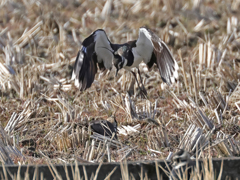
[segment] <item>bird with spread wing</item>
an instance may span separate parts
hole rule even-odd
[[[111,70],[114,65],[116,68],[116,76],[118,71],[123,68],[133,73],[137,81],[139,87],[145,94],[147,93],[143,85],[139,70],[138,68],[140,63],[143,62],[150,68],[155,64],[156,64],[159,70],[162,80],[169,85],[175,83],[178,77],[178,65],[172,54],[166,44],[154,33],[149,29],[143,27],[139,29],[139,36],[137,40],[132,41],[122,44],[115,44],[111,43],[107,36],[105,31],[101,29],[96,30],[88,37],[83,41],[81,49],[78,53],[74,66],[72,75],[72,79],[75,80],[75,84],[81,91],[85,90],[90,87],[93,82],[98,69],[103,70],[107,69]],[[140,86],[135,73],[131,70],[134,68],[137,68],[141,80],[142,88]]]

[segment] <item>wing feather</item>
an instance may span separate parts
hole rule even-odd
[[[95,44],[93,44],[88,47],[89,48],[82,47],[80,51],[79,50],[78,55],[76,59],[72,75],[72,79],[75,79],[75,86],[79,88],[82,91],[90,87],[94,80],[95,75],[97,71],[97,66],[96,61],[92,54],[87,52],[91,51],[89,52],[93,51],[94,45]]]
[[[112,137],[113,133],[115,133],[114,138],[117,139],[117,131],[111,122],[104,120],[96,120],[98,121],[93,121],[90,125],[93,131],[99,133],[99,134],[107,136]]]
[[[72,75],[72,80],[75,80],[75,86],[76,86],[82,91],[83,91],[90,87],[94,80],[95,76],[97,72],[97,63],[100,69],[101,70],[110,69],[112,66],[112,57],[113,55],[111,51],[113,51],[111,48],[111,44],[106,35],[105,31],[101,29],[94,31],[89,37],[88,37],[83,41],[81,50],[79,51],[76,59],[75,62]]]
[[[150,30],[145,28],[140,28],[140,33],[142,33],[146,36],[143,36],[146,38],[145,41],[151,41],[151,45],[149,42],[148,45],[149,46],[153,45],[152,46],[153,50],[151,57],[148,59],[144,61],[148,66],[150,68],[155,63],[157,64],[162,80],[169,85],[173,83],[177,80],[178,76],[178,65],[169,49],[165,43],[154,33]],[[141,36],[139,37],[144,37],[142,36]]]
[[[160,74],[164,82],[168,83],[166,84],[171,84],[175,82],[177,80],[178,76],[177,72],[178,68],[178,66],[171,53],[164,42],[158,42],[158,44],[161,43],[161,49],[159,52],[159,48],[154,48],[154,50],[153,52],[157,58],[156,57],[156,62],[159,69]],[[153,43],[155,47],[156,45],[157,47],[156,43]],[[160,46],[159,44],[158,46]]]

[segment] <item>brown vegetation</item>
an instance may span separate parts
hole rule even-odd
[[[240,96],[239,77],[240,67],[239,50],[240,46],[239,5],[239,0],[227,0],[216,3],[214,1],[182,0],[176,2],[172,0],[132,1],[128,0],[86,1],[72,1],[62,0],[58,1],[38,0],[23,1],[19,0],[12,1],[2,0],[0,6],[0,107],[2,127],[0,127],[1,135],[1,162],[10,164],[15,163],[29,164],[44,163],[49,160],[53,163],[78,162],[94,162],[130,160],[151,160],[170,157],[171,153],[182,147],[194,154],[201,147],[200,158],[205,152],[209,152],[213,157],[234,156],[240,156],[239,132],[240,104]],[[74,87],[71,77],[71,73],[74,61],[82,42],[90,33],[98,28],[104,28],[113,43],[121,43],[137,38],[140,26],[147,26],[159,35],[169,46],[179,64],[179,80],[177,84],[171,87],[161,88],[162,81],[156,67],[149,72],[143,64],[140,68],[144,84],[148,92],[148,98],[144,99],[139,92],[136,84],[131,74],[122,69],[116,78],[113,71],[109,72],[99,72],[96,76],[92,87],[82,93]],[[114,113],[117,107],[120,107],[116,114],[119,128],[119,142],[110,142],[104,138],[92,133],[89,127],[89,121],[94,118],[102,118],[106,119]]]

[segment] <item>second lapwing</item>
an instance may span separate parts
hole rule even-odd
[[[117,134],[117,122],[114,116],[113,120],[114,118],[113,122],[111,122],[107,120],[102,119],[98,120],[93,120],[90,124],[92,131],[102,135],[105,136],[112,138],[115,140],[117,140],[118,139]]]

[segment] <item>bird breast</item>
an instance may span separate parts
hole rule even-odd
[[[139,64],[143,61],[143,57],[139,55],[137,51],[136,52],[136,48],[132,48],[133,58],[134,56],[133,64],[130,66],[125,66],[124,68],[129,71],[131,71],[131,69],[135,67],[138,68]]]

